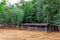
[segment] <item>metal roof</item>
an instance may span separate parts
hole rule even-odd
[[[33,25],[44,26],[49,25],[49,23],[25,23],[21,25]]]

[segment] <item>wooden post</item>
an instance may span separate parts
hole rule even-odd
[[[22,29],[24,29],[22,25],[21,28]]]
[[[35,30],[37,30],[37,26],[36,24]]]
[[[49,31],[51,31],[52,30],[50,25],[49,27]]]
[[[30,30],[29,25],[27,29]]]
[[[45,28],[45,32],[49,31],[48,30],[46,25]]]

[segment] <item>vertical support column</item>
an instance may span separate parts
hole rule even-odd
[[[51,26],[47,26],[47,31],[50,32],[51,30]]]
[[[45,26],[45,32],[49,31],[48,30],[47,26]]]
[[[22,25],[21,28],[22,29],[24,29]]]
[[[49,31],[53,30],[52,29],[50,25],[49,28],[50,30]]]
[[[27,30],[30,30],[29,26],[28,25]]]
[[[36,24],[35,30],[37,30],[37,26]]]

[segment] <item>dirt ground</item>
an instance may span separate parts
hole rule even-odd
[[[60,33],[56,32],[48,32],[50,33],[46,32],[42,32],[34,31],[20,30],[17,30],[13,29],[15,30],[9,29],[0,29],[0,40],[60,40]]]

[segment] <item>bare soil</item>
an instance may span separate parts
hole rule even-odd
[[[60,33],[56,32],[47,32],[35,31],[31,31],[23,30],[11,29],[0,29],[0,40],[60,40]]]

